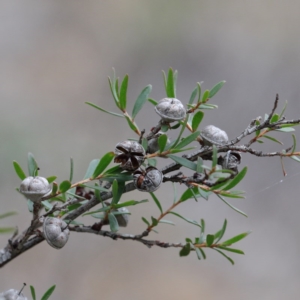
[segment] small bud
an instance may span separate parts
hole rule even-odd
[[[52,190],[50,185],[46,178],[38,176],[34,177],[30,176],[26,178],[21,182],[21,183],[19,191],[27,198],[34,202],[39,202],[43,197],[48,196],[51,192]]]

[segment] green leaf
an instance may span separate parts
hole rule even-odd
[[[196,132],[195,132],[191,134],[185,138],[180,142],[177,144],[176,149],[180,149],[183,148],[188,145],[192,142],[196,140],[195,139],[199,136],[200,132],[198,131]]]
[[[123,207],[132,206],[143,203],[150,202],[146,199],[138,201],[134,200],[130,200],[122,203],[119,203],[112,206],[116,209]]]
[[[67,180],[66,180],[62,182],[61,182],[59,186],[59,191],[60,193],[64,193],[69,190],[71,186],[71,182]]]
[[[119,225],[117,220],[113,213],[109,213],[108,216],[109,223],[110,227],[110,230],[113,232],[117,232],[119,229]]]
[[[201,228],[201,226],[197,221],[186,218],[175,212],[171,211],[169,212],[168,213],[168,214],[172,214],[178,217],[191,224],[197,226]]]
[[[103,192],[101,191],[105,192],[109,192],[109,189],[107,189],[101,186],[95,185],[82,184],[79,186],[84,187],[91,189],[97,190]],[[68,193],[69,195],[69,192]]]
[[[163,219],[162,219],[158,222],[161,223],[172,225],[174,226],[175,224],[171,221]]]
[[[131,130],[133,130],[135,133],[138,129],[138,128],[136,124],[129,118],[131,117],[125,116],[126,119]]]
[[[298,162],[300,162],[300,158],[296,157],[298,156],[293,155],[291,156],[290,157],[290,158]]]
[[[25,173],[22,169],[20,165],[15,161],[13,161],[13,165],[16,173],[18,176],[22,181],[27,177]]]
[[[198,173],[202,173],[203,171],[203,161],[201,157],[198,157],[197,160],[197,165],[196,172]]]
[[[227,81],[222,81],[217,84],[210,90],[208,98],[212,98],[222,87],[225,83]]]
[[[214,235],[208,234],[206,237],[206,243],[208,247],[212,247],[210,246],[213,244],[214,240]]]
[[[159,200],[158,199],[153,192],[150,192],[150,194],[152,197],[159,210],[162,215],[163,212],[162,207]]]
[[[199,248],[195,247],[194,249],[196,253],[198,259],[201,260],[201,252]]]
[[[127,96],[128,79],[128,75],[125,75],[125,76],[122,82],[120,90],[120,95],[119,99],[120,101],[120,108],[123,112],[124,111],[126,110],[127,98],[126,100]]]
[[[169,126],[165,124],[161,126],[161,131],[163,132],[167,132],[169,130]]]
[[[196,171],[197,167],[197,164],[182,157],[175,156],[175,155],[170,154],[166,156],[170,158],[173,160],[177,163],[181,165],[194,171]]]
[[[12,227],[0,227],[0,234],[4,234],[14,232],[16,228]]]
[[[58,189],[58,186],[56,182],[53,182],[52,186],[52,190],[51,195],[55,195]]]
[[[168,138],[166,134],[163,134],[158,137],[158,142],[160,150],[160,153],[163,152],[167,144]]]
[[[115,71],[113,68],[113,76],[112,80],[109,76],[108,78],[111,91],[112,94],[115,101],[116,106],[119,107],[119,100],[117,91],[116,86],[116,81],[117,83],[115,76]]]
[[[37,176],[38,174],[38,165],[32,153],[29,152],[28,155],[28,167],[29,175],[33,177]]]
[[[271,119],[270,122],[270,123],[274,123],[278,121],[279,119],[279,115],[278,114],[274,114]]]
[[[165,88],[167,96],[167,97],[172,98],[176,98],[176,86],[175,80],[176,82],[175,76],[176,70],[173,74],[173,71],[171,67],[168,72],[168,76],[166,79],[166,75],[164,71],[163,72],[164,80],[165,84]]]
[[[148,98],[148,101],[155,106],[159,103],[155,100],[151,98]]]
[[[189,199],[194,197],[195,193],[199,192],[198,191],[198,188],[196,187],[192,188],[193,189],[189,188],[184,192],[180,198],[180,202],[183,202]]]
[[[197,111],[194,116],[192,120],[192,127],[193,131],[195,131],[199,128],[198,127],[200,124],[204,116],[204,113],[201,111]]]
[[[215,248],[213,248],[214,250],[218,252],[222,255],[233,265],[234,265],[234,261],[229,257],[221,251]]]
[[[150,224],[148,220],[146,218],[142,217],[143,222],[146,223],[147,226],[150,226]]]
[[[287,101],[285,101],[285,103],[281,113],[279,117],[280,119],[282,117],[286,109],[287,105]]]
[[[36,300],[36,296],[34,287],[30,285],[31,294],[33,299],[34,300]]]
[[[121,196],[119,192],[119,187],[118,182],[115,178],[112,185],[112,192],[113,196],[111,205],[112,204],[117,204],[119,201]]]
[[[138,97],[134,105],[132,112],[132,118],[135,119],[135,118],[138,113],[142,108],[148,99],[150,93],[152,89],[152,87],[151,85],[147,85],[142,91]]]
[[[206,102],[209,96],[210,92],[209,90],[206,90],[203,94],[201,102],[204,103]],[[201,106],[202,108],[202,105]]]
[[[198,91],[198,87],[196,87],[193,91],[191,95],[188,103],[191,104],[193,104],[194,101]]]
[[[230,245],[235,243],[241,240],[250,234],[252,232],[244,232],[246,233],[242,233],[236,236],[225,241],[220,244],[223,246],[230,246]]]
[[[266,138],[272,141],[280,144],[283,145],[283,143],[276,139],[272,137],[267,135],[263,135],[262,137]]]
[[[157,226],[158,224],[158,220],[155,218],[151,216],[152,224],[152,226]]]
[[[282,127],[279,129],[275,129],[275,131],[286,132],[291,132],[295,131],[295,129],[291,127]]]
[[[221,195],[217,194],[216,194],[222,201],[235,211],[245,216],[246,218],[247,216],[247,214],[240,210],[235,207],[225,200]]]
[[[244,167],[228,184],[228,185],[224,187],[224,190],[229,190],[233,188],[235,186],[243,179],[247,172],[247,167]]]
[[[69,181],[72,182],[73,178],[74,165],[73,158],[70,158],[70,170]]]
[[[213,104],[201,104],[200,107],[200,109],[210,109],[210,110],[218,108],[218,106]],[[210,99],[206,100],[207,101]]]
[[[115,116],[124,118],[124,115],[123,115],[116,113],[108,111],[94,104],[89,102],[85,102],[85,104],[87,104],[101,111],[109,114]]]
[[[55,289],[56,287],[56,285],[54,285],[48,289],[42,297],[41,300],[45,300],[49,299],[49,298]]]
[[[183,123],[181,122],[182,123],[182,127],[178,136],[172,147],[173,148],[175,148],[177,144],[178,144],[185,129],[188,121],[188,117],[187,119],[186,117]]]
[[[297,143],[296,142],[296,138],[294,134],[292,134],[293,140],[293,147],[291,151],[293,154],[295,151]]]
[[[16,212],[10,211],[12,212],[3,213],[5,214],[0,214],[0,219],[1,219],[15,215],[17,215],[17,212]]]
[[[89,165],[85,175],[84,178],[85,179],[91,178],[96,168],[100,161],[100,159],[95,159],[91,161]]]
[[[242,250],[231,248],[220,246],[218,246],[218,249],[220,249],[235,253],[240,254],[244,254],[244,252]]]
[[[93,176],[92,174],[91,178],[94,179],[102,173],[107,167],[111,162],[113,159],[115,155],[114,152],[108,152],[102,157],[94,171]]]
[[[143,136],[142,141],[142,146],[147,153],[148,146],[148,142],[147,138],[144,138]]]
[[[47,179],[48,183],[49,181],[49,184],[55,181],[57,177],[58,176],[51,176],[47,177]]]
[[[245,197],[235,193],[225,193],[221,192],[221,195],[224,197],[239,199],[244,199]]]
[[[179,253],[180,257],[187,256],[188,256],[191,250],[191,248],[190,243],[187,243],[180,251]]]
[[[222,238],[223,237],[226,230],[227,224],[227,220],[225,219],[222,227],[221,230],[220,230],[216,233],[214,235],[215,243],[217,244]]]

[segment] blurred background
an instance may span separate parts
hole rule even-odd
[[[19,215],[1,220],[0,226],[18,226],[21,231],[30,223],[30,216],[25,199],[14,190],[21,184],[13,169],[12,161],[16,160],[26,169],[28,152],[33,152],[39,164],[41,176],[57,175],[59,182],[68,178],[70,156],[75,160],[75,181],[82,179],[90,161],[114,149],[116,142],[135,137],[123,120],[100,112],[84,104],[86,100],[107,109],[116,111],[107,80],[114,66],[119,77],[129,74],[129,111],[141,90],[148,84],[153,84],[152,98],[159,100],[165,96],[161,71],[171,67],[179,71],[177,97],[186,103],[198,81],[204,81],[203,88],[210,89],[219,81],[226,80],[224,87],[212,100],[220,109],[206,112],[202,125],[213,124],[227,131],[230,138],[234,138],[244,130],[252,119],[271,111],[276,93],[280,95],[279,112],[287,99],[288,106],[285,114],[289,120],[299,118],[300,106],[300,58],[299,19],[300,3],[296,1],[203,1],[160,1],[156,0],[132,1],[24,1],[2,0],[0,4],[0,91],[1,100],[0,121],[0,170],[1,212],[17,211]],[[224,219],[228,219],[228,231],[225,238],[252,229],[252,234],[236,246],[245,251],[246,256],[230,255],[235,261],[235,267],[214,251],[206,251],[207,260],[198,261],[195,255],[180,259],[177,249],[148,248],[138,243],[127,241],[113,241],[108,238],[72,233],[67,245],[59,252],[44,242],[17,258],[0,270],[0,291],[21,287],[23,282],[36,287],[38,298],[53,284],[58,285],[51,299],[200,299],[299,299],[300,262],[298,250],[300,245],[299,196],[300,165],[290,159],[284,159],[287,177],[283,177],[279,158],[258,158],[243,154],[242,166],[249,165],[249,171],[239,188],[247,191],[247,200],[230,201],[248,214],[248,218],[239,215],[213,196],[208,200],[188,201],[176,210],[193,220],[206,219],[208,233],[213,233],[222,226]],[[197,228],[179,219],[170,218],[177,226],[159,225],[159,235],[151,234],[149,238],[172,242],[183,242],[186,237],[194,237],[199,234]],[[121,232],[140,234],[145,227],[140,217],[158,216],[157,206],[151,202],[133,207],[130,225]],[[136,120],[140,128],[148,131],[159,120],[151,104],[146,104]],[[166,209],[173,200],[171,185],[167,184],[156,193]],[[254,144],[254,148],[266,151],[280,151],[282,146],[267,142],[263,145]],[[292,144],[292,135],[276,133],[272,135],[282,140],[286,148]],[[124,195],[123,200],[147,198],[148,194],[133,193]],[[0,235],[0,249],[6,245],[9,235]],[[85,222],[90,225],[93,220],[86,217]],[[23,292],[30,298],[29,287]]]

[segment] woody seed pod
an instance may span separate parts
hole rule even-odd
[[[155,109],[156,113],[160,116],[163,121],[168,123],[176,121],[179,121],[184,119],[186,115],[186,110],[180,100],[179,100],[175,98],[162,98],[155,107]]]
[[[46,240],[49,245],[56,249],[59,249],[63,247],[67,242],[69,237],[69,233],[70,233],[66,222],[58,218],[51,217],[47,217],[44,221],[43,225],[44,235],[44,236]]]
[[[200,137],[202,138],[204,145],[208,146],[212,146],[214,144],[218,146],[221,146],[227,143],[228,143],[229,140],[227,135],[226,132],[217,127],[213,125],[207,125],[200,133]]]
[[[137,190],[145,192],[153,192],[158,189],[162,181],[163,177],[162,173],[156,168],[151,166],[146,168],[146,170],[139,169],[134,172],[133,177],[134,175],[134,181],[133,179],[134,184],[137,189]]]

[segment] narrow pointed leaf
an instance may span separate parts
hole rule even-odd
[[[70,170],[69,181],[72,182],[73,178],[74,165],[73,158],[70,158]]]
[[[71,182],[67,180],[66,180],[62,182],[61,183],[59,186],[59,191],[60,193],[64,193],[69,190],[71,186]]]
[[[54,285],[48,289],[42,297],[41,300],[45,300],[49,299],[49,298],[52,294],[55,289],[56,285]]]
[[[281,118],[283,116],[287,106],[287,102],[286,100],[283,108],[280,114],[279,118]]]
[[[162,207],[159,200],[158,199],[153,192],[150,192],[150,194],[152,197],[160,212],[161,213],[163,213]]]
[[[217,152],[218,154],[217,149],[215,145],[213,145],[212,158],[212,169],[216,167],[217,163],[217,158],[218,160],[217,154]]]
[[[151,98],[148,98],[148,101],[155,106],[159,103],[155,100]]]
[[[163,219],[162,219],[158,222],[161,223],[172,225],[174,226],[175,224],[171,221]]]
[[[225,200],[221,195],[217,194],[216,194],[220,199],[232,209],[237,212],[245,216],[246,217],[248,217],[247,214],[240,210],[235,207]]]
[[[158,142],[160,150],[160,153],[163,152],[167,144],[168,138],[166,134],[163,134],[158,137]]]
[[[119,107],[119,100],[118,95],[116,89],[116,83],[115,74],[115,70],[113,70],[113,76],[112,80],[109,76],[108,78],[111,91],[112,94],[115,101],[116,106]]]
[[[220,246],[218,246],[218,249],[220,249],[231,252],[239,254],[243,254],[244,256],[244,252],[242,250],[231,248]]]
[[[189,100],[189,104],[193,104],[194,101],[196,96],[197,96],[198,88],[197,86],[193,91],[191,95]]]
[[[203,94],[201,102],[204,103],[206,102],[209,96],[210,91],[208,90],[206,90]],[[201,104],[201,109],[203,107]]]
[[[110,228],[110,230],[113,232],[117,232],[119,230],[119,226],[116,218],[114,215],[115,214],[110,213],[109,212],[108,217]]]
[[[216,245],[222,238],[223,237],[226,230],[227,224],[227,220],[225,219],[222,227],[221,230],[220,230],[216,233],[214,235]]]
[[[227,81],[222,81],[217,84],[210,90],[209,95],[208,97],[211,98],[220,90],[225,83]]]
[[[228,246],[237,242],[241,240],[250,234],[252,232],[244,232],[246,233],[242,233],[236,236],[225,241],[220,244],[223,246]]]
[[[115,208],[117,209],[123,207],[132,206],[143,203],[150,202],[146,199],[138,201],[134,200],[130,200],[122,203],[115,204],[114,207]]]
[[[166,89],[167,96],[170,98],[176,98],[176,88],[174,80],[173,70],[170,68],[168,73]]]
[[[229,183],[224,189],[225,190],[229,190],[236,186],[239,182],[243,179],[247,172],[247,167],[244,167]]]
[[[199,128],[198,127],[200,124],[204,116],[204,113],[201,111],[197,111],[194,116],[192,120],[192,127],[193,131],[195,131]]]
[[[142,108],[147,101],[150,93],[152,89],[152,87],[151,85],[147,85],[142,91],[138,97],[134,105],[132,112],[132,117],[134,120],[136,116]]]
[[[293,132],[296,130],[294,128],[290,127],[282,127],[279,129],[275,129],[275,131],[286,132]]]
[[[120,90],[120,96],[119,100],[120,104],[120,109],[123,111],[127,110],[126,109],[127,99],[127,95],[128,79],[128,75],[125,75],[125,76],[122,82]]]
[[[125,116],[126,119],[131,130],[132,129],[135,133],[138,129],[138,128],[136,124],[135,125],[135,121],[134,123],[128,116]]]
[[[172,214],[178,217],[191,224],[192,224],[201,228],[201,226],[200,223],[199,225],[197,221],[186,218],[175,212],[171,211],[167,214]]]
[[[38,165],[32,153],[29,152],[28,155],[28,169],[29,175],[34,177],[38,175]]]
[[[264,135],[261,137],[266,138],[272,141],[280,144],[283,145],[283,143],[273,137],[272,137],[268,135]]]
[[[16,173],[21,180],[23,180],[27,177],[25,173],[22,169],[20,165],[15,161],[13,161],[13,165]]]
[[[84,178],[85,179],[91,178],[96,168],[100,161],[100,159],[95,159],[91,161],[89,165],[85,175]]]
[[[189,199],[194,197],[195,193],[199,192],[198,191],[198,188],[196,187],[192,188],[193,189],[189,188],[184,192],[180,198],[180,202],[183,202]]]
[[[195,132],[191,134],[185,138],[180,142],[177,144],[176,149],[180,149],[183,148],[188,145],[192,142],[196,140],[195,139],[199,136],[200,132],[198,131],[196,132]]]
[[[194,171],[196,171],[197,167],[197,164],[182,157],[174,156],[176,155],[168,154],[170,155],[166,155],[177,163],[181,165]]]
[[[36,296],[34,287],[30,285],[30,289],[33,300],[36,300]]]
[[[292,153],[295,152],[296,147],[297,143],[296,142],[296,138],[294,134],[292,134],[293,142],[293,147],[291,151]]]
[[[111,162],[113,159],[115,155],[114,156],[114,152],[108,152],[103,156],[96,167],[92,176],[93,180],[95,178],[103,172]]]
[[[229,257],[221,251],[215,248],[212,248],[221,254],[223,256],[233,265],[234,265],[234,261]]]
[[[101,111],[109,114],[115,116],[124,118],[124,115],[123,115],[116,113],[108,111],[94,104],[89,102],[84,102],[87,104]]]
[[[201,252],[199,248],[195,247],[194,249],[196,253],[198,259],[201,260]]]
[[[146,218],[142,217],[143,222],[146,223],[147,226],[150,226],[150,224],[148,220]]]
[[[290,156],[290,158],[298,162],[300,162],[300,158],[294,155],[292,156]]]

